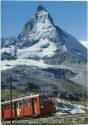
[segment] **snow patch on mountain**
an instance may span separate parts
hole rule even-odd
[[[43,10],[39,12],[37,17],[37,25],[36,25],[37,27],[36,28],[37,28],[37,31],[39,29],[39,32],[40,30],[42,31],[41,28],[45,27],[48,28],[49,26],[52,26],[51,22],[50,22],[50,20],[48,19],[48,13],[45,11]],[[43,24],[43,23],[45,23]],[[44,25],[44,24],[46,24]]]
[[[72,104],[74,103],[64,101],[60,99],[56,98],[57,104],[57,108],[56,106],[57,111],[56,115],[63,115],[63,113],[70,114],[82,114],[86,113],[84,109],[87,108],[82,106],[83,105]]]
[[[88,49],[88,41],[84,41],[80,40],[80,43]]]
[[[50,24],[52,23],[47,22],[50,20],[46,19],[44,19],[48,21],[41,22],[37,22],[33,29],[30,31],[26,31],[29,33],[27,34],[28,36],[29,41],[35,40],[35,41],[40,39],[42,35],[42,39],[43,37],[44,39],[48,37],[50,38],[54,38],[52,37],[56,36],[55,27]]]
[[[41,68],[46,68],[49,66],[42,61],[44,60],[37,60],[39,61],[28,59],[24,60],[26,59],[16,59],[18,60],[14,60],[8,61],[10,60],[1,61],[1,68],[2,66],[1,70],[5,70],[13,68],[17,66],[18,65],[24,65],[33,66]]]
[[[56,51],[57,47],[56,46],[54,43],[55,42],[52,42],[47,39],[41,39],[39,42],[31,46],[31,47],[20,49],[17,50],[17,58],[20,59],[26,59],[32,57],[40,57],[41,58],[45,56],[50,57],[52,57],[53,56],[55,51]]]
[[[14,46],[11,46],[7,48],[2,48],[1,51],[1,53],[8,53],[13,55],[14,57]]]

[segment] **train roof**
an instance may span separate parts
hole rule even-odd
[[[18,98],[14,99],[12,99],[12,102],[19,101],[23,99],[33,98],[39,96],[55,96],[53,94],[49,94],[45,93],[46,94],[43,93],[41,94],[31,95]],[[5,104],[10,102],[10,99],[9,101],[1,102],[1,104]]]

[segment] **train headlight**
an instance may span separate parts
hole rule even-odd
[[[43,106],[40,107],[43,108]]]

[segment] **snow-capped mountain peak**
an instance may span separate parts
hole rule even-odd
[[[46,21],[47,18],[49,22],[50,21],[51,24],[54,24],[53,21],[52,17],[50,15],[46,9],[41,5],[39,5],[37,9],[37,13],[35,14],[36,16],[37,21],[40,21],[37,19],[43,20],[43,23],[47,22]]]
[[[39,5],[37,9],[38,12],[42,11],[46,11],[47,13],[47,10],[41,5]]]
[[[29,59],[40,60],[42,59],[45,63],[52,64],[58,64],[71,62],[78,63],[82,62],[86,62],[87,52],[86,48],[80,44],[81,43],[69,34],[64,31],[60,28],[54,25],[52,18],[48,12],[43,6],[39,6],[37,9],[37,11],[30,19],[25,25],[22,32],[21,33],[17,38],[15,41],[16,42],[15,47],[17,59]],[[55,61],[56,60],[58,61]]]
[[[22,32],[18,37],[18,46],[19,48],[23,48],[28,47],[38,42],[41,38],[43,39],[47,38],[50,39],[54,38],[54,37],[56,34],[56,28],[54,26],[53,21],[49,14],[45,9],[44,7],[39,6],[36,13],[32,16],[30,20],[26,23],[24,28]]]

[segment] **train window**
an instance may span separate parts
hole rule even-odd
[[[46,102],[48,100],[45,98],[44,97],[43,102]]]
[[[54,97],[48,97],[47,102],[50,103],[54,103]]]
[[[48,100],[44,97],[42,97],[43,104],[44,103]]]
[[[22,107],[23,106],[23,102],[19,102],[19,107]]]
[[[30,99],[30,107],[32,104],[32,99]]]
[[[31,101],[29,101],[28,105],[31,106]]]
[[[41,97],[41,104],[48,103],[54,103],[54,97]]]
[[[52,97],[52,102],[55,103],[55,99],[56,98]]]
[[[7,104],[7,109],[10,109],[10,104]]]
[[[4,109],[7,110],[9,110],[11,107],[11,105],[10,104],[6,104],[5,106],[4,104]],[[13,102],[12,107],[13,110],[14,108],[14,104]]]
[[[2,111],[4,107],[3,108],[3,103],[1,106]]]
[[[51,103],[51,98],[49,96],[47,99],[47,103]]]
[[[19,107],[30,106],[30,100],[24,100],[21,102],[19,102]]]
[[[4,110],[8,109],[7,108],[5,104],[4,106]]]
[[[6,110],[10,109],[10,104],[6,104],[5,106],[4,104],[4,109]]]
[[[48,103],[52,103],[52,98],[50,96],[48,99]]]
[[[14,106],[14,102],[12,105],[12,109],[16,108]]]
[[[18,104],[20,103],[16,102],[15,103],[15,107],[18,108]]]
[[[37,104],[37,98],[34,98],[34,103]]]
[[[28,106],[30,104],[30,100],[24,100],[23,102],[23,106]]]
[[[3,115],[4,107],[3,103],[1,106],[2,115]]]
[[[45,102],[46,104],[47,99],[43,96],[41,98],[41,104],[42,106]]]

